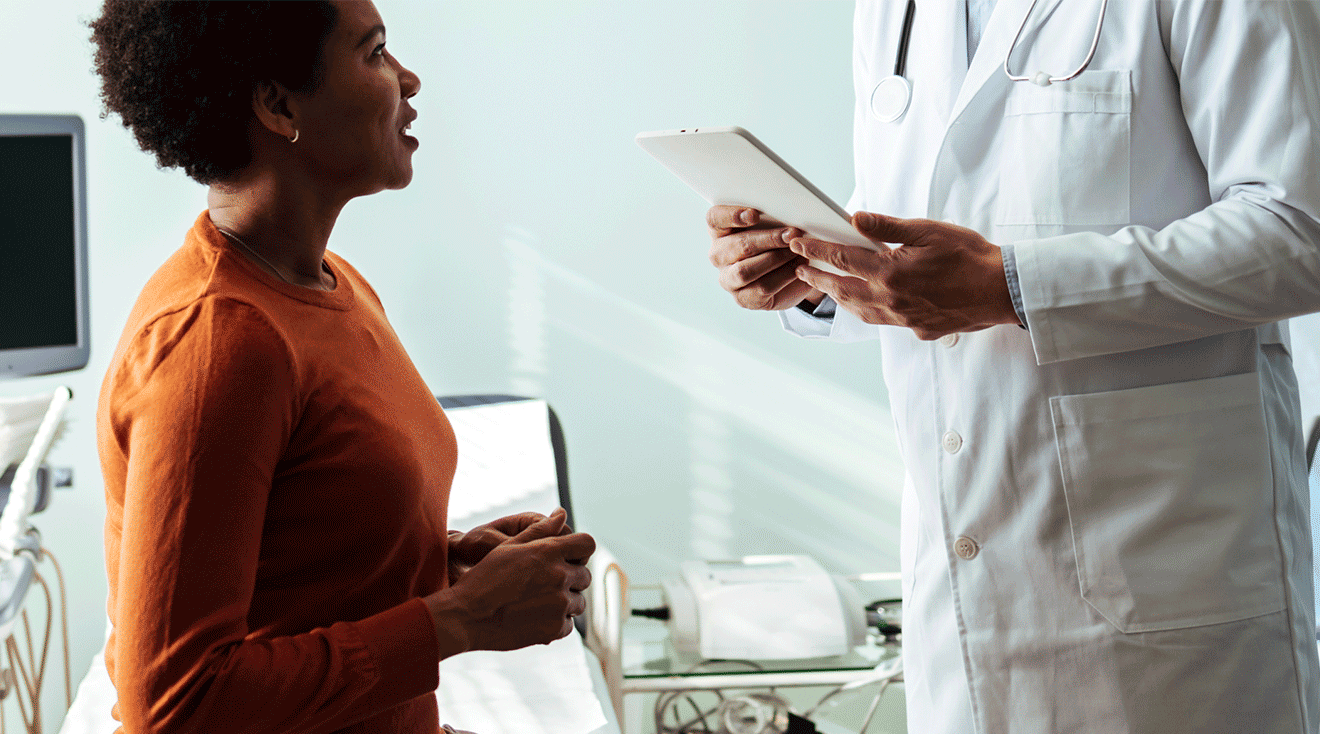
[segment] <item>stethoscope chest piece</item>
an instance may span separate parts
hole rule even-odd
[[[912,87],[906,76],[906,62],[916,8],[916,0],[908,0],[904,16],[895,62],[893,74],[884,78],[874,87],[869,101],[869,105],[872,116],[884,123],[894,122],[902,117],[908,109],[912,96]]]
[[[912,95],[911,83],[904,76],[892,75],[881,80],[874,88],[869,101],[871,114],[878,120],[882,122],[894,122],[903,116],[909,107]]]

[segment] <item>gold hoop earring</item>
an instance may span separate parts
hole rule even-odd
[[[289,139],[290,144],[295,143],[298,141],[300,134],[300,130],[295,130],[295,133],[293,137]]]

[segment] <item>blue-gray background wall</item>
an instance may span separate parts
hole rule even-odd
[[[897,505],[902,481],[875,345],[808,342],[783,334],[774,315],[740,311],[718,286],[706,257],[705,204],[633,144],[637,131],[732,124],[748,127],[837,201],[851,194],[850,2],[843,0],[566,0],[386,0],[380,4],[392,52],[423,80],[414,133],[421,141],[412,186],[350,203],[329,245],[371,279],[406,347],[435,393],[511,392],[545,396],[564,420],[578,523],[616,553],[635,582],[654,582],[687,558],[808,552],[839,573],[897,569]],[[104,504],[94,437],[95,398],[118,333],[140,288],[205,206],[205,190],[176,171],[159,171],[114,117],[102,121],[85,22],[98,12],[92,0],[9,0],[0,14],[0,113],[79,113],[87,124],[93,353],[86,371],[0,383],[0,396],[26,395],[68,383],[76,392],[69,429],[51,460],[74,468],[76,488],[58,493],[37,524],[69,575],[74,685],[103,641],[105,588],[102,531]],[[57,671],[46,682],[46,726],[56,730],[64,693]]]

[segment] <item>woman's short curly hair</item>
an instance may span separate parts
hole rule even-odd
[[[200,183],[209,184],[229,179],[252,160],[247,133],[254,84],[272,79],[295,91],[311,91],[321,85],[323,44],[337,21],[337,10],[326,0],[273,0],[246,2],[227,0],[106,0],[100,16],[91,22],[95,69],[102,80],[103,115],[117,113],[143,150],[155,154],[160,167],[179,167]]]

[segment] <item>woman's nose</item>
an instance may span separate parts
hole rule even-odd
[[[420,78],[413,72],[400,64],[399,67],[401,95],[406,99],[413,97],[420,91],[421,85]]]

